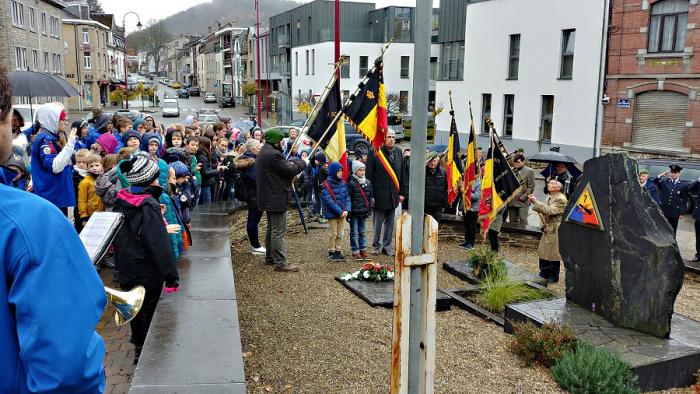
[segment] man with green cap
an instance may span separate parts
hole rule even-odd
[[[271,265],[275,264],[275,271],[284,272],[298,272],[298,267],[287,262],[285,237],[287,229],[287,211],[293,198],[292,183],[293,178],[306,168],[306,162],[300,159],[287,161],[282,152],[282,141],[284,137],[283,133],[277,128],[273,128],[266,131],[264,137],[265,142],[256,160],[257,196],[258,209],[266,212],[267,220],[265,243],[266,252],[265,263]]]
[[[646,169],[640,169],[638,175],[639,173],[639,181],[642,188],[646,190],[657,204],[660,202],[658,190],[656,186],[653,182],[648,182],[649,175],[649,171]]]

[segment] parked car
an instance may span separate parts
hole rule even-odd
[[[349,153],[354,153],[356,157],[359,155],[368,154],[371,148],[370,143],[365,139],[363,135],[358,132],[349,122],[345,121],[344,123],[346,144],[346,148]]]
[[[178,98],[189,98],[190,96],[189,91],[186,89],[179,89],[177,93]]]
[[[173,90],[167,89],[169,90],[165,90],[164,94],[164,98],[167,99],[174,99],[178,98],[178,94]]]
[[[219,122],[219,118],[217,114],[215,113],[201,113],[197,115],[197,116],[200,126],[203,130],[207,125],[212,125],[215,123]]]
[[[174,89],[181,89],[182,87],[182,85],[178,82],[173,82],[170,86]]]
[[[191,96],[200,96],[200,91],[198,87],[191,87],[188,89],[190,97]]]
[[[213,93],[205,93],[203,100],[206,103],[216,103],[217,101],[216,95]]]
[[[643,159],[637,161],[638,169],[645,169],[649,171],[649,178],[652,179],[656,177],[660,174],[668,171],[671,164],[677,164],[683,168],[681,172],[681,180],[691,182],[700,179],[700,162],[683,161],[668,159]],[[697,193],[691,193],[691,198],[687,203],[687,213],[692,214],[694,207],[698,204],[699,197]]]
[[[221,96],[219,99],[219,107],[223,108],[226,107],[231,107],[235,108],[235,102],[233,97],[227,95],[225,96]]]
[[[180,116],[179,103],[177,99],[167,98],[163,100],[162,107],[162,116],[167,117],[171,116],[178,117]]]

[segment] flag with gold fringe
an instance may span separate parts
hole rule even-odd
[[[458,157],[460,150],[460,145],[454,111],[452,108],[450,111],[451,119],[450,132],[448,142],[447,153],[445,165],[447,177],[448,191],[448,204],[452,206],[458,195],[458,186],[462,171],[462,167],[461,162]]]
[[[470,131],[464,168],[463,177],[463,190],[462,194],[463,198],[463,206],[465,212],[471,209],[472,205],[472,188],[478,174],[478,164],[476,138],[473,115],[470,101],[469,105],[470,117]]]

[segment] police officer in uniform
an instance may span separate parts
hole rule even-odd
[[[680,174],[683,168],[676,164],[669,165],[670,170],[659,175],[653,180],[658,189],[660,201],[660,206],[664,215],[671,225],[675,234],[677,230],[679,218],[682,214],[686,213],[687,201],[689,197],[688,191],[689,183],[681,180]]]

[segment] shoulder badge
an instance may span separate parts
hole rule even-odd
[[[51,154],[51,147],[47,145],[45,145],[42,150],[44,154],[47,154],[45,155]]]

